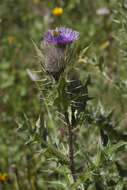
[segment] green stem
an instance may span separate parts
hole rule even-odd
[[[68,113],[69,112],[65,112],[65,119],[67,124],[68,130],[68,137],[69,151],[69,157],[70,169],[75,183],[77,180],[75,173],[74,159],[73,156],[73,136],[72,127],[69,120]]]

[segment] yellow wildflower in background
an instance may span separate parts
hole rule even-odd
[[[102,44],[100,47],[101,49],[105,49],[109,44],[109,41],[107,41],[103,43]]]
[[[13,43],[14,39],[13,36],[9,36],[8,39],[8,41],[10,44]]]
[[[7,179],[7,173],[2,173],[4,174],[0,173],[0,180],[2,181],[6,181]]]
[[[34,0],[32,1],[36,4],[39,3],[39,0]]]
[[[63,13],[63,9],[61,7],[58,7],[54,8],[52,12],[54,16],[55,15],[58,16],[62,14]]]

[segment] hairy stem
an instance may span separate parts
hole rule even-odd
[[[68,114],[69,113],[65,112],[65,119],[67,124],[68,130],[68,136],[69,150],[69,154],[70,168],[74,181],[75,183],[77,181],[75,173],[74,159],[73,156],[73,138],[72,127],[69,120]]]

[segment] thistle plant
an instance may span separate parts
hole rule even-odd
[[[116,130],[116,127],[120,127],[120,122],[115,122],[112,120],[113,110],[106,112],[101,102],[100,101],[96,107],[92,102],[94,98],[89,95],[89,88],[92,84],[90,75],[86,75],[84,82],[80,78],[80,74],[77,69],[79,60],[83,60],[85,52],[89,49],[87,47],[79,52],[76,48],[76,42],[79,38],[79,32],[66,28],[56,28],[49,31],[43,35],[43,41],[40,48],[35,45],[36,50],[41,64],[40,79],[34,80],[40,92],[40,111],[38,119],[34,125],[28,120],[28,126],[31,125],[32,129],[28,127],[28,131],[29,139],[26,145],[35,144],[38,146],[40,156],[46,158],[38,168],[41,170],[43,179],[42,187],[48,190],[50,189],[57,190],[55,189],[68,190],[106,190],[104,189],[113,190],[124,189],[127,187],[127,183],[123,176],[126,177],[126,171],[121,166],[119,154],[122,151],[126,148],[127,142],[127,135]],[[101,59],[99,63],[96,62],[93,67],[96,67],[97,71],[102,78],[106,76],[105,70],[99,65],[103,66],[103,59]]]
[[[69,52],[68,52],[71,47],[71,43],[77,40],[78,40],[79,33],[77,31],[73,31],[72,29],[61,27],[62,28],[57,28],[53,30],[49,30],[44,36],[44,40],[42,48],[43,48],[44,54],[44,67],[47,73],[48,73],[54,77],[57,82],[58,82],[60,77],[61,77],[58,87],[58,96],[54,101],[54,105],[56,105],[58,109],[64,116],[65,122],[68,129],[68,141],[69,151],[68,156],[69,154],[69,160],[70,168],[73,178],[73,179],[76,183],[75,166],[74,167],[73,149],[73,134],[72,130],[74,126],[73,127],[75,118],[74,113],[75,111],[69,103],[67,93],[67,88],[68,86],[64,77],[62,78],[61,76],[64,71],[65,67],[67,67],[71,58]],[[72,118],[70,122],[69,117],[68,108],[70,106],[73,113],[72,114]]]

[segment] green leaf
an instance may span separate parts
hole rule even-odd
[[[62,77],[61,77],[58,84],[57,89],[57,93],[56,97],[54,101],[54,105],[58,107],[61,111],[66,111],[68,107],[69,103],[68,101],[68,97],[66,91],[66,82],[64,78]]]
[[[81,59],[90,47],[91,46],[88,46],[84,48],[81,52],[79,56],[79,59]]]
[[[118,143],[107,148],[106,151],[107,154],[111,154],[117,150],[119,148],[125,145],[127,145],[127,142],[121,141],[119,142]]]
[[[123,182],[119,182],[116,186],[115,189],[116,190],[123,190]]]
[[[68,160],[65,156],[61,151],[57,149],[53,146],[49,144],[47,145],[48,144],[43,141],[43,145],[46,146],[47,146],[47,148],[45,152],[45,154],[48,153],[52,155],[50,156],[54,156],[58,158],[59,160],[60,161],[65,164],[69,165],[69,161]]]
[[[90,173],[86,173],[86,171],[84,175],[84,172],[82,176],[80,176],[80,180],[79,180],[75,183],[71,184],[68,189],[70,190],[74,190],[79,187],[79,186],[83,184],[89,179],[91,174]]]
[[[99,64],[98,65],[101,72],[103,72],[104,64],[104,59],[102,55],[99,59]]]
[[[40,128],[41,126],[40,115],[38,119],[36,122],[36,133],[39,134],[40,134]]]
[[[70,186],[69,187],[68,189],[70,190],[74,190],[79,187],[82,183],[81,181],[77,181],[77,182]]]
[[[105,159],[104,154],[104,153],[99,147],[98,153],[97,151],[96,162],[96,166],[98,166],[103,163],[104,159]]]

